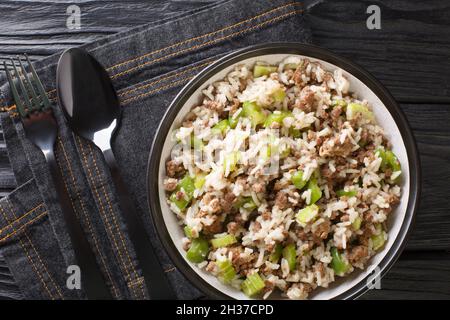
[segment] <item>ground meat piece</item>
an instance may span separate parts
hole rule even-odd
[[[270,211],[266,211],[261,215],[264,221],[265,220],[269,220],[271,217],[271,213]]]
[[[176,189],[178,181],[176,180],[178,179],[171,178],[167,178],[169,179],[165,179],[164,184],[164,189],[167,191],[174,191]]]
[[[317,226],[316,227],[313,232],[314,235],[322,240],[327,238],[331,228],[331,224],[329,220],[323,220],[325,221],[321,223]]]
[[[179,173],[184,171],[184,168],[182,164],[177,163],[173,160],[171,160],[166,163],[166,170],[167,176],[172,178],[176,176]]]
[[[274,191],[278,191],[284,189],[289,185],[289,181],[285,180],[277,180],[274,185],[273,189]]]
[[[392,173],[392,169],[388,168],[385,170],[385,177],[389,179],[391,176],[393,172]]]
[[[249,178],[245,175],[237,177],[236,181],[235,183],[242,186],[242,187],[244,191],[249,189],[248,183],[247,182],[247,178]]]
[[[185,193],[181,191],[177,191],[179,192],[176,192],[175,196],[178,201],[183,199],[185,197]]]
[[[330,113],[331,117],[333,120],[337,120],[340,116],[342,112],[342,106],[335,106]]]
[[[353,264],[358,263],[362,261],[366,258],[367,258],[369,253],[368,248],[367,246],[360,245],[355,247],[351,250],[351,251],[348,256],[349,261]]]
[[[203,226],[203,230],[204,234],[209,235],[217,234],[218,233],[222,232],[223,226],[223,224],[219,216],[214,216],[214,222],[210,225],[205,225]]]
[[[235,201],[236,197],[232,192],[227,192],[224,196],[224,197],[220,199],[220,204],[222,208],[223,212],[227,213],[231,212]]]
[[[345,214],[341,216],[340,221],[343,222],[349,221],[350,218],[348,214]]]
[[[205,270],[209,272],[213,272],[214,271],[216,267],[216,263],[214,261],[210,261],[206,267]]]
[[[232,221],[227,224],[227,230],[229,234],[236,234],[238,231],[240,227],[240,225],[236,222]]]
[[[288,198],[287,194],[283,191],[279,191],[276,196],[275,201],[275,205],[281,210],[283,210],[287,208],[289,203],[288,202]]]
[[[229,114],[232,115],[236,112],[240,105],[240,101],[236,98],[233,99],[233,104],[231,105],[229,110]]]
[[[328,180],[333,180],[336,175],[337,171],[334,172],[330,170],[328,164],[325,164],[325,165],[321,167],[320,172],[321,172],[321,176]]]
[[[304,87],[306,88],[303,88],[300,94],[300,98],[296,102],[295,106],[306,113],[312,112],[315,100],[315,93],[308,87]]]
[[[257,182],[252,185],[252,190],[257,193],[261,193],[265,192],[266,186],[264,182]]]
[[[317,262],[319,263],[314,264],[313,269],[314,271],[319,273],[322,278],[326,276],[326,271],[325,267],[323,263]]]
[[[296,235],[300,240],[305,241],[308,239],[308,235],[307,234],[302,227],[301,229],[297,229],[295,233],[296,233]]]
[[[257,221],[256,221],[252,224],[253,226],[253,231],[255,232],[259,232],[257,231],[261,230],[261,224]]]
[[[204,103],[205,107],[211,110],[216,111],[220,116],[223,112],[224,110],[224,107],[222,103],[216,101],[210,100],[209,100]]]
[[[220,212],[221,212],[222,209],[220,204],[220,200],[217,198],[215,198],[210,201],[209,205],[211,209],[211,213],[216,214]]]
[[[345,142],[341,144],[339,135],[334,137],[326,139],[321,147],[320,146],[319,155],[322,157],[326,157],[328,156],[333,157],[338,156],[343,157],[347,157],[352,151],[353,146],[354,146],[348,137],[343,141]]]

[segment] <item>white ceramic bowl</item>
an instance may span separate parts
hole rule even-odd
[[[181,240],[184,235],[175,215],[169,208],[166,202],[166,196],[162,183],[165,176],[165,163],[174,144],[169,134],[181,125],[182,120],[192,107],[202,101],[202,91],[210,84],[223,78],[238,64],[252,65],[258,60],[278,65],[285,57],[294,55],[320,62],[326,70],[342,69],[343,73],[350,82],[350,89],[360,97],[366,99],[372,106],[377,121],[384,129],[393,146],[393,151],[398,157],[402,167],[402,196],[399,204],[390,215],[388,221],[388,240],[383,250],[372,258],[364,271],[356,271],[343,278],[339,278],[326,289],[315,290],[310,296],[311,299],[355,298],[368,289],[367,282],[372,283],[375,275],[382,276],[396,259],[405,244],[405,240],[410,229],[417,205],[420,189],[420,175],[418,155],[413,137],[405,118],[394,100],[384,87],[369,74],[354,64],[318,47],[292,43],[276,43],[244,48],[221,59],[205,69],[185,86],[171,104],[160,125],[153,144],[148,171],[149,204],[155,224],[163,244],[177,267],[200,289],[210,296],[220,298],[248,299],[242,292],[223,284],[215,277],[197,267],[186,259]]]

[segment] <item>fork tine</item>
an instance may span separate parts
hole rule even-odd
[[[15,101],[17,109],[21,117],[26,117],[27,114],[23,105],[20,98],[19,94],[12,78],[12,76],[9,70],[5,61],[3,63],[7,77],[8,82],[9,82],[13,97]]]
[[[31,93],[31,97],[32,105],[33,109],[39,109],[41,105],[38,98],[32,82],[31,82],[27,72],[19,56],[17,56],[17,61],[18,59],[21,69],[23,75],[24,75],[26,86],[28,90],[29,93]]]
[[[23,101],[25,105],[29,112],[31,109],[31,104],[29,100],[29,97],[28,92],[25,87],[20,74],[13,59],[11,59],[11,64],[12,62],[13,66],[17,80],[21,89],[23,97]]]
[[[44,105],[44,109],[46,109],[50,108],[50,102],[42,84],[42,83],[39,78],[27,54],[24,54],[25,57],[29,66],[33,77],[33,81],[34,81],[38,90]]]

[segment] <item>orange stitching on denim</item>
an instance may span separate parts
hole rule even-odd
[[[110,212],[113,219],[113,222],[118,233],[121,241],[129,263],[132,270],[132,273],[134,273],[135,279],[138,279],[139,277],[135,268],[131,260],[130,254],[126,245],[121,231],[118,225],[110,199],[107,192],[104,183],[102,186],[103,192],[106,198],[107,203],[109,207]],[[92,148],[90,144],[88,147],[92,155],[97,176],[100,176],[100,172],[97,165],[96,158]],[[145,298],[145,292],[143,287],[141,284],[141,288],[143,296],[141,297]],[[132,280],[130,276],[130,281]]]
[[[39,204],[27,212],[23,215],[16,219],[10,223],[8,221],[8,225],[0,229],[0,234],[2,234],[3,233],[5,229],[12,227],[13,227],[13,225],[23,219],[27,216],[34,212],[36,210],[43,205],[45,204],[43,203],[41,203]]]
[[[123,269],[126,273],[131,282],[131,276],[126,265],[122,255],[122,251],[120,250],[114,233],[113,233],[111,225],[109,219],[107,219],[106,211],[97,188],[95,186],[95,181],[91,170],[89,166],[84,147],[81,140],[78,136],[75,136],[77,142],[80,148],[81,154],[82,152],[83,161],[88,172],[88,178],[94,186],[92,188],[94,191],[97,199],[100,206],[100,213],[102,218],[106,225],[113,243],[119,256],[119,259]],[[135,290],[133,294],[137,297]]]
[[[207,65],[210,65],[213,61],[213,59],[209,59],[212,60],[207,62],[199,65],[193,66],[187,69],[171,74],[166,75],[159,79],[155,81],[149,82],[144,85],[141,85],[132,89],[119,93],[118,96],[121,97],[130,93],[150,87],[154,85],[182,74],[188,73],[189,72],[203,67]]]
[[[294,2],[290,2],[292,3],[285,4],[244,20],[232,25],[230,25],[203,35],[188,39],[182,41],[171,45],[145,54],[122,62],[112,66],[107,69],[109,71],[117,68],[125,64],[128,64],[147,57],[150,55],[153,55],[166,50],[178,47],[186,43],[189,43],[200,39],[205,38],[211,35],[216,34],[241,25],[248,22],[252,21],[270,14],[271,13],[281,10],[289,6],[298,6],[298,5],[302,6],[302,3]]]
[[[79,199],[80,204],[84,217],[84,218],[87,223],[89,232],[93,239],[94,244],[96,248],[102,263],[105,269],[110,282],[111,282],[115,296],[117,297],[119,296],[118,291],[105,260],[104,256],[99,248],[98,240],[93,230],[91,221],[84,205],[84,203],[79,191],[76,186],[76,182],[71,163],[70,162],[64,145],[60,137],[58,137],[58,142],[61,146],[62,151],[68,167],[72,182],[73,189],[75,190],[77,198]],[[76,213],[76,208],[73,197],[70,197],[72,205]],[[63,179],[66,189],[69,190],[68,186],[65,179]],[[61,175],[62,174],[62,170],[60,166]]]
[[[61,292],[59,287],[56,283],[53,278],[50,274],[45,264],[42,260],[41,257],[38,252],[28,234],[27,230],[25,228],[24,232],[24,233],[30,245],[34,251],[41,265],[44,269],[44,270],[47,274],[49,279],[52,283],[55,289],[62,300],[64,300],[64,298]],[[16,218],[16,213],[15,215],[14,209],[11,202],[7,202],[9,203],[10,210],[14,217]],[[37,216],[34,220],[35,221],[37,220]],[[25,227],[25,225],[21,226]],[[28,222],[31,223],[32,221]]]
[[[114,79],[131,72],[144,66],[168,59],[168,58],[192,51],[196,49],[201,48],[210,44],[212,44],[237,36],[266,25],[271,23],[296,14],[303,12],[303,10],[295,10],[287,13],[270,19],[255,25],[239,31],[228,35],[224,36],[190,47],[161,57],[153,60],[151,60],[119,73],[112,76],[111,75],[111,79]]]
[[[38,277],[47,293],[53,301],[55,298],[49,289],[41,274],[30,255],[28,250],[25,246],[22,240],[23,239],[19,239],[20,246],[21,246],[32,268]],[[1,210],[3,216],[8,223],[10,221],[9,220],[2,206],[0,204],[0,212]]]
[[[166,89],[177,86],[177,85],[190,80],[193,76],[189,77],[186,77],[179,80],[171,83],[164,86],[159,87],[155,89],[138,95],[127,99],[123,101],[122,102],[123,105],[138,99]]]

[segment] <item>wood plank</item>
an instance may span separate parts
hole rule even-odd
[[[370,290],[359,299],[426,299],[431,300],[446,299],[450,299],[450,253],[433,253],[421,252],[417,254],[404,254],[400,260],[395,263],[393,267],[381,281],[381,290]]]
[[[361,65],[371,72],[385,85],[389,88],[399,102],[450,102],[450,19],[450,1],[422,1],[394,0],[377,1],[367,0],[358,1],[340,0],[329,0],[317,1],[310,1],[309,18],[313,34],[313,42],[318,45],[329,49]],[[381,9],[381,30],[369,30],[366,26],[366,8],[372,4],[377,4]]]

